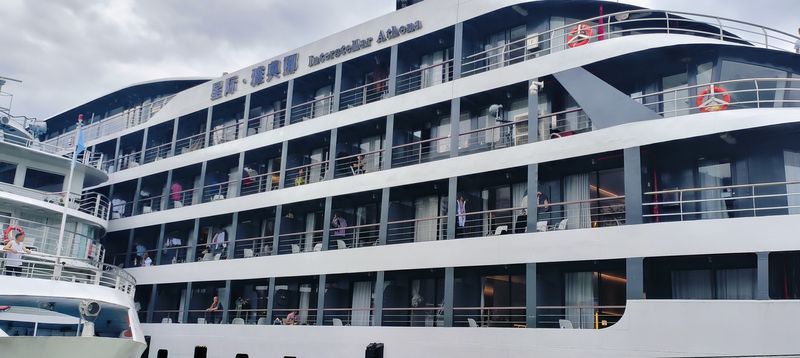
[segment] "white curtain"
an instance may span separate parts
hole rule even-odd
[[[364,225],[366,220],[365,221],[366,213],[366,208],[362,206],[357,208],[356,209],[356,218],[355,225],[357,226]],[[360,228],[356,228],[353,233],[354,237],[354,241],[356,245],[359,243],[360,237]]]
[[[671,272],[672,290],[672,299],[713,299],[712,284],[712,276],[710,270],[680,270]]]
[[[728,299],[732,300],[737,299],[743,300],[754,299],[755,293],[755,269],[751,268],[746,268],[742,269],[730,269],[718,270],[716,273],[716,299]]]
[[[332,98],[321,100],[322,98],[329,97],[332,93],[332,89],[330,85],[317,89],[314,99],[316,100],[320,100],[314,103],[313,108],[313,113],[312,117],[318,117],[330,113],[330,109]]]
[[[313,246],[314,234],[315,220],[316,218],[314,213],[306,213],[305,229],[304,251],[308,252],[312,251]]]
[[[594,309],[596,302],[594,284],[594,272],[572,272],[564,274],[565,292],[565,307],[566,305],[565,316],[567,320],[571,321],[574,328],[593,328],[594,324]]]
[[[307,324],[309,312],[308,310],[310,306],[311,286],[306,284],[300,286],[299,291],[300,291],[299,302],[299,324]]]
[[[372,282],[368,281],[361,281],[359,282],[355,282],[353,286],[352,309],[353,309],[351,323],[352,326],[370,326],[370,313],[372,293]]]
[[[792,151],[784,151],[785,179],[787,182],[800,181],[800,152]],[[800,184],[787,184],[786,186],[788,210],[789,214],[796,214],[800,213]]]
[[[418,219],[432,218],[438,215],[438,200],[436,196],[429,196],[427,197],[419,198],[415,200],[415,218]],[[415,221],[415,241],[436,241],[437,225],[438,220],[432,220]]]
[[[715,219],[727,217],[727,213],[724,211],[725,207],[722,197],[724,192],[721,190],[702,190],[700,193],[700,199],[703,200],[700,205],[700,210],[702,213],[702,219]],[[699,182],[701,188],[705,188],[722,186],[722,177],[730,177],[730,165],[726,163],[712,165],[698,166]]]
[[[437,66],[422,71],[422,80],[421,87],[423,88],[438,84],[442,82],[443,74],[443,66]],[[444,49],[430,54],[422,55],[421,68],[426,68],[444,62]]]
[[[581,203],[569,204],[565,205],[564,210],[566,211],[567,229],[590,228],[590,203],[584,202],[590,198],[589,187],[589,173],[581,173],[572,175],[565,177],[564,185],[565,193],[565,202],[583,201]]]

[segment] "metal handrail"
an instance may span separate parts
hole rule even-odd
[[[53,280],[87,284],[107,287],[118,290],[134,298],[136,281],[131,274],[115,266],[73,258],[36,254],[23,254],[21,277]],[[10,258],[0,257],[0,265],[5,267]]]
[[[781,31],[741,21],[724,18],[693,13],[647,9],[629,10],[604,15],[581,20],[501,45],[497,46],[463,57],[462,69],[493,57],[504,56],[513,51],[519,51],[520,55],[513,58],[503,58],[503,62],[523,61],[548,51],[559,50],[552,45],[555,38],[564,39],[569,33],[568,29],[578,24],[583,24],[596,31],[588,39],[596,39],[601,36],[610,38],[614,35],[634,32],[657,31],[663,31],[667,33],[677,33],[703,35],[726,41],[753,46],[762,44],[766,49],[788,50],[769,43],[769,39],[777,40],[785,45],[790,45],[799,38]],[[612,30],[610,26],[615,26],[656,21],[662,21],[667,24],[662,27],[633,27],[628,29]],[[675,27],[674,23],[683,23],[704,24],[719,28],[719,32],[711,32],[684,27]],[[725,28],[736,31],[744,31],[751,34],[764,35],[764,42],[759,44],[759,40],[750,40],[725,32]],[[534,37],[543,38],[542,42],[551,44],[546,46],[538,46],[539,51],[529,52],[525,43]],[[635,18],[611,21],[614,17],[625,14],[629,15],[639,13],[649,16],[655,14],[663,14],[655,17]],[[493,66],[501,67],[506,65],[498,63],[463,71],[463,76],[483,71]],[[723,26],[722,20],[756,28],[760,31],[750,30],[732,26]],[[715,23],[701,21],[689,18],[680,18],[673,15],[689,16],[712,19]],[[600,33],[597,28],[602,27],[609,30]],[[779,34],[788,38],[780,38],[769,33]],[[601,26],[597,20],[605,20]],[[568,48],[564,40],[564,49]],[[597,24],[588,24],[591,22],[598,22]]]

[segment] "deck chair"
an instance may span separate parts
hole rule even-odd
[[[267,325],[267,321],[265,317],[259,317],[257,321],[257,325]]]
[[[245,323],[243,318],[235,318],[232,320],[232,324],[237,325],[244,325]]]
[[[332,318],[332,322],[333,326],[343,326],[343,323],[341,319],[337,318]]]
[[[172,319],[168,317],[163,317],[161,323],[164,324],[170,324],[172,323]]]
[[[475,319],[471,318],[467,318],[469,326],[470,327],[479,327]]]
[[[271,249],[270,245],[266,244],[262,247],[261,251],[260,256],[267,256],[270,254],[271,250]]]
[[[495,237],[497,235],[502,235],[503,233],[508,231],[508,225],[501,225],[497,227],[494,233]]]
[[[344,240],[339,239],[335,241],[337,242],[337,249],[346,249],[348,248]]]
[[[197,324],[205,324],[206,322],[205,318],[197,318]]]
[[[300,247],[298,244],[291,244],[291,253],[299,253],[301,252]]]
[[[214,256],[214,254],[212,253],[205,253],[202,259],[202,261],[209,261],[213,260]]]
[[[547,230],[547,221],[538,221],[536,225],[536,228],[537,232],[546,232]]]
[[[564,219],[560,221],[556,229],[557,230],[565,230],[567,226],[568,219]]]
[[[254,257],[254,251],[251,249],[244,249],[243,252],[243,257],[246,258],[250,258]]]
[[[559,323],[559,327],[562,329],[572,329],[574,328],[572,323],[570,320],[564,319],[559,319],[558,321]]]
[[[221,259],[221,253],[218,253],[214,255],[213,258],[214,261],[217,261]]]
[[[320,243],[318,243],[314,245],[313,250],[314,252],[318,252],[322,251],[322,244]]]

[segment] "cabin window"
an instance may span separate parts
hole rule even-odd
[[[194,350],[194,358],[207,358],[207,350],[208,350],[206,346],[196,346]]]

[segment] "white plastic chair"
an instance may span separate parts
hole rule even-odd
[[[475,319],[471,318],[467,318],[469,326],[470,327],[479,327]]]
[[[271,250],[271,249],[270,245],[266,244],[262,247],[261,251],[260,256],[267,256],[270,254]]]
[[[257,325],[267,325],[267,321],[265,317],[260,317],[257,321]]]
[[[244,325],[244,323],[245,323],[243,318],[235,318],[232,320],[232,324],[237,325]]]
[[[206,322],[205,318],[197,318],[197,324],[205,324]]]
[[[559,319],[558,321],[559,323],[559,327],[562,329],[572,329],[574,328],[572,323],[570,320],[564,319]]]
[[[343,326],[343,323],[341,319],[337,318],[332,318],[332,322],[333,326]]]
[[[565,230],[567,226],[568,219],[564,219],[560,221],[557,227],[557,230]]]
[[[340,240],[336,240],[337,244],[337,249],[346,249],[348,248],[344,240],[338,239]]]
[[[320,243],[318,243],[314,245],[313,250],[314,252],[318,252],[322,251],[322,244]]]
[[[213,260],[215,261],[220,260],[221,256],[221,253],[218,253],[214,255]]]
[[[538,221],[536,225],[536,228],[538,232],[546,232],[547,230],[547,221]]]
[[[163,319],[162,317],[162,322],[160,323],[165,324],[170,324],[172,323],[172,319],[168,317],[164,317]]]
[[[152,213],[152,207],[150,206],[144,206],[142,209],[142,214]]]
[[[291,244],[291,251],[293,254],[296,253],[300,253],[300,246],[296,244]]]
[[[244,249],[243,252],[243,257],[246,258],[250,258],[254,257],[254,251],[251,249]]]
[[[209,261],[213,260],[214,256],[214,254],[212,253],[205,253],[202,259],[202,261]]]
[[[508,231],[508,225],[502,225],[497,227],[494,233],[494,235],[500,235],[507,231]]]

